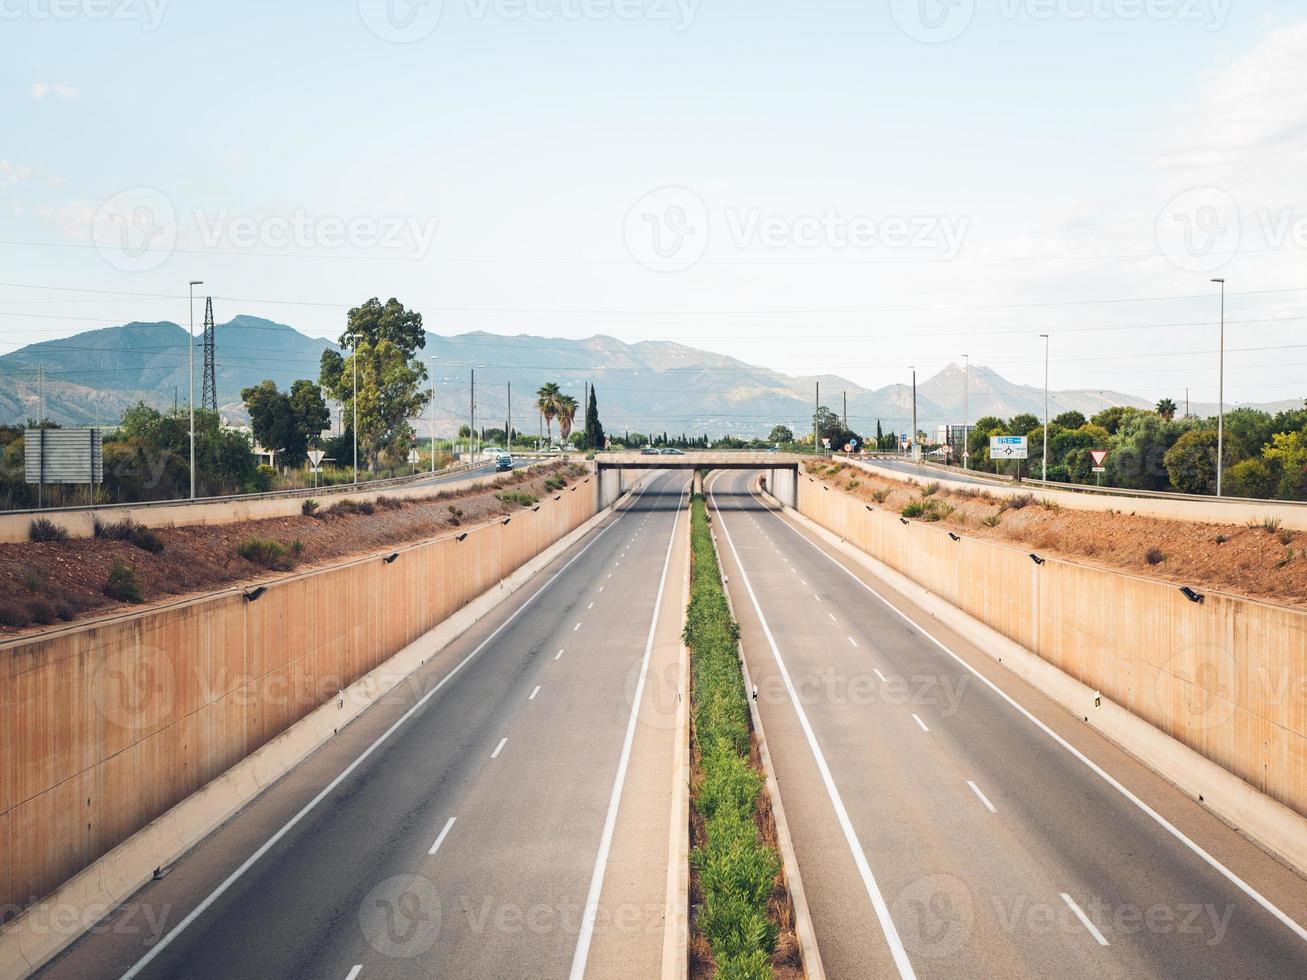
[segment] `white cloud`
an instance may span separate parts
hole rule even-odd
[[[34,170],[26,166],[14,164],[5,159],[0,159],[0,187],[10,186],[26,180],[34,175]]]
[[[40,101],[48,95],[53,94],[64,100],[70,100],[78,97],[79,91],[73,86],[62,83],[33,82],[30,88],[30,95],[33,100]]]

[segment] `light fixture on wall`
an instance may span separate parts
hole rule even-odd
[[[900,517],[900,520],[902,524],[907,525],[911,522],[906,518]]]
[[[393,563],[399,556],[399,552],[394,552],[390,554],[383,557],[383,562],[387,564]]]
[[[259,586],[249,591],[243,593],[243,597],[246,601],[251,602],[255,601],[261,597],[267,590],[267,588],[263,586]]]
[[[1038,565],[1044,565],[1047,560],[1034,553],[1030,553],[1029,557]]]
[[[511,517],[507,517],[501,522],[501,526],[505,526],[509,524],[511,520]]]
[[[537,505],[532,508],[532,512],[535,512],[539,510],[541,506]]]
[[[953,532],[949,530],[948,535],[952,540],[956,542],[961,540],[960,536]]]
[[[468,534],[469,533],[465,532],[464,533],[457,535],[455,540],[461,542],[467,538]]]
[[[1179,589],[1183,595],[1192,602],[1200,604],[1205,601],[1205,595],[1197,592],[1188,586],[1184,586]]]

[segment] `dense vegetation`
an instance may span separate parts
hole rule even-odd
[[[693,806],[703,822],[703,836],[690,855],[703,900],[695,922],[709,943],[719,978],[769,978],[778,929],[768,915],[768,904],[780,867],[778,854],[763,843],[757,821],[757,805],[764,779],[751,764],[749,710],[737,653],[739,630],[727,606],[704,501],[696,497],[692,511],[692,580],[684,639],[692,650],[694,750],[700,772],[693,789]]]
[[[1109,450],[1102,484],[1124,488],[1204,494],[1215,493],[1217,446],[1217,419],[1175,418],[1176,406],[1164,398],[1153,411],[1114,406],[1087,419],[1078,411],[1065,412],[1050,420],[1047,432],[1050,479],[1062,482],[1095,483],[1090,449]],[[1251,408],[1237,408],[1225,414],[1223,491],[1225,495],[1296,500],[1307,499],[1307,408],[1271,414]],[[971,466],[996,473],[1013,470],[1014,463],[992,461],[989,456],[990,435],[1027,435],[1030,458],[1023,472],[1039,475],[1046,433],[1036,416],[1025,414],[1004,420],[991,416],[979,419],[970,437]]]

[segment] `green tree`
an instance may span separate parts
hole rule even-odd
[[[568,442],[578,407],[578,401],[571,395],[559,395],[556,400],[556,408],[560,426],[560,434],[562,442]]]
[[[1035,415],[1028,413],[1019,413],[1007,422],[1007,434],[1019,436],[1026,436],[1034,429],[1040,427],[1040,421]]]
[[[1168,422],[1174,419],[1177,409],[1176,403],[1171,398],[1164,398],[1158,401],[1155,409],[1158,415]]]
[[[289,398],[295,425],[306,446],[315,446],[321,441],[322,433],[331,426],[331,415],[319,385],[311,380],[299,379],[292,382]]]
[[[1215,429],[1202,428],[1185,432],[1164,455],[1164,463],[1172,486],[1180,492],[1194,494],[1215,494],[1218,434]]]
[[[1057,426],[1063,429],[1078,429],[1086,424],[1087,420],[1082,412],[1074,410],[1069,410],[1054,417],[1051,421],[1050,427]]]
[[[1164,461],[1165,454],[1182,434],[1197,426],[1192,422],[1174,421],[1168,422],[1152,412],[1137,412],[1126,417],[1111,440],[1110,453],[1107,463],[1109,482],[1113,485],[1135,489],[1165,490],[1171,482]]]
[[[258,444],[273,454],[274,461],[278,453],[292,454],[304,451],[297,436],[289,396],[279,391],[273,380],[265,380],[260,385],[242,389],[241,396],[251,419],[251,427]]]
[[[1292,429],[1276,428],[1272,416],[1265,412],[1252,408],[1242,407],[1226,412],[1224,424],[1226,449],[1234,460],[1240,460],[1259,457],[1264,447],[1270,443],[1275,431],[1292,431]],[[1215,420],[1210,420],[1208,424],[1215,427]]]
[[[605,433],[599,418],[595,388],[591,384],[585,414],[585,444],[589,449],[597,451],[605,448]]]
[[[1272,438],[1272,443],[1263,452],[1263,458],[1269,465],[1278,467],[1280,478],[1277,494],[1281,499],[1297,500],[1307,499],[1307,432],[1298,431],[1289,433],[1276,433]]]
[[[1279,488],[1280,478],[1279,468],[1260,458],[1252,458],[1239,461],[1226,472],[1224,482],[1230,494],[1234,496],[1267,499],[1274,498]]]
[[[1132,407],[1118,405],[1109,407],[1095,414],[1091,420],[1094,424],[1104,428],[1110,435],[1115,435],[1123,422],[1132,416],[1140,414],[1140,410]]]
[[[768,441],[775,444],[790,443],[794,442],[794,435],[791,429],[784,425],[775,425],[768,436]]]
[[[375,297],[348,312],[346,328],[340,338],[340,346],[350,351],[348,358],[333,350],[324,351],[321,361],[319,382],[342,406],[342,410],[351,423],[357,408],[359,447],[369,467],[374,467],[383,453],[399,459],[407,452],[413,432],[409,420],[419,414],[427,400],[421,385],[427,377],[425,368],[414,355],[425,343],[421,314],[405,309],[394,297],[383,305]],[[354,375],[357,368],[357,407],[354,401]]]
[[[552,420],[558,416],[559,400],[561,393],[559,385],[553,381],[542,385],[537,391],[537,408],[545,422],[547,443],[552,444]]]

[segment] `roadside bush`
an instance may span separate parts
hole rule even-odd
[[[57,618],[57,614],[53,605],[44,599],[37,598],[28,603],[28,612],[33,622],[42,625],[53,624]]]
[[[1157,565],[1165,561],[1165,555],[1158,547],[1151,547],[1145,553],[1145,560],[1151,565]]]
[[[0,601],[0,625],[16,628],[22,628],[29,624],[30,618],[26,608],[13,601]]]
[[[940,483],[936,481],[933,481],[924,485],[921,490],[921,495],[924,497],[928,497],[933,495],[939,491],[940,487]]]
[[[1034,502],[1034,498],[1032,494],[1028,493],[1023,493],[1010,496],[1004,499],[1000,506],[1000,511],[1009,509],[1020,510],[1028,506]]]
[[[144,597],[133,568],[115,558],[109,574],[102,591],[109,597],[118,601],[138,604],[144,601]]]
[[[890,488],[881,487],[872,491],[871,496],[875,502],[883,504],[888,498],[892,491]]]
[[[954,512],[954,507],[933,499],[918,498],[904,507],[901,511],[903,517],[919,519],[926,522],[936,522]]]
[[[133,531],[130,540],[133,545],[143,550],[153,554],[161,553],[165,548],[164,542],[153,529],[137,525]]]
[[[375,507],[386,510],[396,510],[403,509],[404,505],[403,501],[397,498],[386,495],[380,495],[376,498]]]
[[[497,493],[496,496],[500,501],[511,506],[532,506],[538,502],[538,498],[526,492],[513,490]]]
[[[245,540],[238,546],[237,551],[240,556],[248,561],[272,570],[288,570],[294,567],[294,562],[287,548],[278,541],[255,536]]]
[[[94,534],[96,538],[128,542],[150,553],[161,553],[164,549],[164,543],[153,530],[134,522],[129,517],[120,521],[108,523],[101,522],[97,519],[94,523]]]
[[[325,515],[336,516],[342,516],[355,514],[372,515],[375,511],[375,506],[370,502],[362,501],[356,501],[350,498],[343,498],[335,503],[325,511]]]
[[[37,518],[31,522],[29,530],[29,539],[34,542],[46,542],[61,541],[67,539],[67,531],[61,526],[46,518]]]
[[[301,511],[304,516],[312,517],[316,515],[321,503],[318,500],[311,498],[307,498],[302,501]]]
[[[993,528],[998,526],[1001,520],[1000,516],[997,514],[984,517],[981,521],[983,525],[989,528]]]

